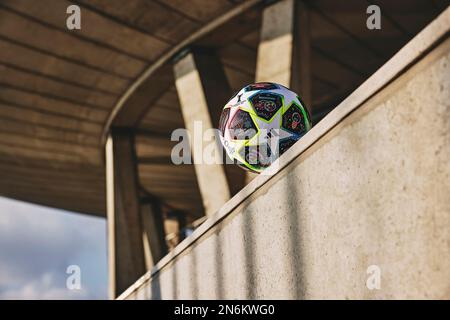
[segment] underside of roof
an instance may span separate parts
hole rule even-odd
[[[16,199],[98,216],[105,216],[104,142],[102,136],[113,111],[120,99],[146,70],[174,47],[205,26],[213,22],[244,2],[236,0],[153,0],[96,0],[58,1],[2,0],[0,8],[0,195]],[[448,5],[448,1],[409,0],[377,2],[383,9],[381,30],[365,29],[368,2],[357,0],[342,1],[318,0],[306,1],[310,12],[310,34],[312,50],[312,106],[317,121],[367,78]],[[158,94],[144,98],[145,111],[134,125],[139,178],[143,191],[156,197],[168,206],[193,217],[203,215],[202,202],[193,166],[175,166],[169,161],[173,143],[170,139],[171,131],[184,125],[169,59],[149,80],[160,82],[162,90]],[[262,11],[266,3],[262,1],[189,44],[217,50],[232,90],[236,90],[254,81]],[[82,11],[82,29],[69,31],[66,26],[66,9],[71,4],[78,4]]]

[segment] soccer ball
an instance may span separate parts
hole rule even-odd
[[[262,82],[245,86],[230,99],[223,109],[220,119],[219,128],[221,132],[220,139],[229,157],[241,167],[252,172],[260,173],[303,136],[312,126],[308,112],[298,95],[282,85],[266,82]]]

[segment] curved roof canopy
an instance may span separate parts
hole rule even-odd
[[[75,1],[57,0],[2,0],[0,8],[0,195],[68,210],[101,216],[105,214],[104,137],[111,126],[130,127],[135,129],[139,177],[142,190],[162,200],[168,207],[200,217],[203,211],[193,166],[175,166],[170,163],[170,152],[173,144],[170,140],[171,130],[184,126],[174,85],[171,58],[189,44],[217,49],[231,87],[235,90],[253,81],[254,75],[263,1],[215,0],[153,0],[79,0]],[[383,1],[383,29],[376,32],[354,26],[365,25],[367,4],[360,1],[336,1],[320,0],[307,2],[311,9],[312,79],[314,109],[325,112],[362,82],[445,7],[445,1]],[[81,7],[81,30],[66,30],[66,8],[74,3]]]

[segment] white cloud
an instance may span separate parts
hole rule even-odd
[[[107,298],[106,241],[106,227],[104,219],[80,215],[6,199],[0,197],[0,299],[58,299]],[[78,291],[68,290],[65,285],[67,277],[66,270],[70,264],[80,265],[82,273],[82,290]]]
[[[59,285],[51,273],[45,273],[39,278],[17,289],[7,290],[0,295],[1,300],[2,299],[44,300],[49,300],[56,299],[61,300],[84,299],[89,299],[90,295],[88,289],[83,287],[79,290],[70,290],[66,288],[59,287]]]

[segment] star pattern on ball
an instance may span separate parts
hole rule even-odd
[[[253,121],[257,124],[260,133],[254,137],[250,140],[248,145],[252,146],[264,143],[268,143],[272,148],[271,141],[270,141],[272,137],[278,136],[277,142],[281,140],[286,138],[295,137],[296,135],[286,130],[281,127],[281,115],[282,109],[280,109],[273,117],[269,122],[267,122],[258,117],[253,117]]]

